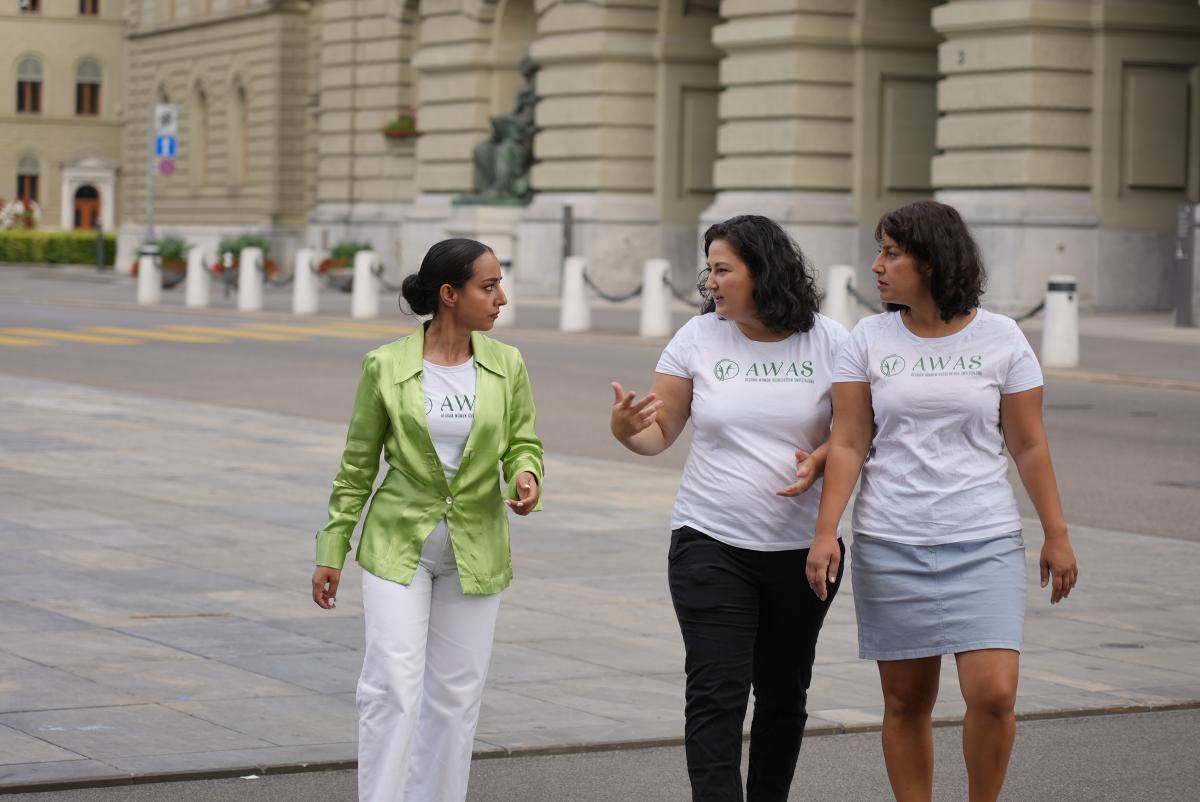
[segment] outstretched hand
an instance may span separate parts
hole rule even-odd
[[[618,440],[623,442],[648,428],[655,422],[658,411],[662,403],[652,391],[638,403],[634,401],[637,392],[626,393],[620,383],[614,381],[611,385],[614,391],[615,397],[611,415],[610,427],[613,434]]]
[[[507,502],[511,509],[519,515],[525,516],[532,512],[537,505],[540,495],[540,488],[536,477],[531,471],[522,471],[516,478],[518,500]]]

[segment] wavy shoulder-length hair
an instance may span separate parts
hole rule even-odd
[[[986,272],[978,246],[958,212],[951,206],[933,201],[918,201],[881,216],[875,230],[875,240],[880,243],[886,234],[911,256],[922,269],[929,271],[932,296],[943,320],[947,322],[978,307],[986,284]],[[890,303],[885,305],[890,312],[905,309],[904,305]]]
[[[707,258],[711,243],[717,240],[724,241],[748,268],[754,281],[752,296],[759,321],[770,330],[807,332],[814,326],[820,298],[810,263],[798,245],[776,222],[760,215],[740,215],[713,225],[704,233],[704,251]],[[715,303],[705,287],[708,268],[701,272],[700,292],[703,298],[702,313],[715,312]]]

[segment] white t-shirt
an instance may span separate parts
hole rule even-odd
[[[1000,395],[1025,391],[1043,385],[1042,371],[1028,342],[1013,319],[981,309],[960,332],[941,338],[920,338],[909,331],[896,311],[861,319],[838,361],[833,382],[869,382],[876,431],[862,473],[862,481],[853,516],[853,531],[902,543],[928,545],[985,539],[1022,528],[1007,471],[999,414]]]
[[[456,366],[443,366],[424,361],[422,381],[426,398],[425,405],[428,429],[434,446],[443,464],[447,480],[451,480],[460,466],[462,454],[473,424],[476,395],[476,371],[474,357]]]
[[[818,314],[813,329],[778,342],[760,342],[748,339],[734,323],[711,313],[694,317],[678,331],[663,352],[655,371],[693,380],[691,417],[695,431],[671,519],[672,529],[687,525],[729,545],[763,552],[807,548],[812,542],[821,489],[820,479],[799,497],[785,498],[774,494],[795,481],[795,449],[813,450],[828,439],[831,419],[831,380],[836,356],[849,335],[844,326]]]

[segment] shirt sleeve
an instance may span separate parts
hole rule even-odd
[[[867,318],[857,324],[842,346],[835,362],[835,367],[832,379],[833,383],[848,382],[869,382],[871,377],[867,369],[867,339],[866,334]]]
[[[689,379],[693,379],[693,372],[689,365],[692,349],[694,327],[694,318],[676,333],[663,351],[655,368],[655,372]]]
[[[511,400],[508,417],[508,449],[502,457],[503,474],[506,485],[505,497],[515,501],[518,497],[518,489],[515,479],[524,470],[533,473],[540,489],[544,489],[544,451],[542,442],[536,433],[536,413],[531,384],[523,358],[518,356],[515,376],[511,380]],[[541,495],[533,511],[539,511],[543,508]]]
[[[1009,367],[1001,393],[1008,394],[1020,392],[1044,385],[1042,371],[1033,350],[1024,334],[1014,323],[1013,328],[1013,344]]]

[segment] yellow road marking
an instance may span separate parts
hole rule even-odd
[[[241,329],[224,328],[212,326],[174,324],[161,327],[162,330],[167,331],[201,335],[210,334],[217,336],[239,339],[258,340],[272,342],[294,342],[303,341],[303,337],[265,332],[258,332]]]
[[[207,344],[218,344],[230,342],[228,338],[222,338],[218,336],[204,336],[116,326],[85,326],[86,330],[98,332],[103,334],[124,335],[152,340],[160,340],[173,342]]]
[[[354,339],[363,339],[378,340],[380,336],[379,332],[361,331],[356,331],[335,326],[326,327],[310,326],[297,326],[286,324],[255,323],[247,324],[245,328],[257,330],[275,331],[281,333],[308,336]]]
[[[332,325],[350,330],[355,329],[360,329],[368,331],[376,331],[384,333],[403,334],[411,333],[415,330],[413,326],[409,325],[359,322],[357,321],[336,321]]]
[[[41,346],[54,344],[52,343],[45,340],[36,340],[19,337],[0,336],[0,345],[17,346]]]
[[[118,337],[105,334],[88,334],[70,331],[30,327],[12,327],[4,329],[4,332],[25,337],[34,337],[54,340],[104,345],[128,345],[139,344],[138,340],[125,337]]]

